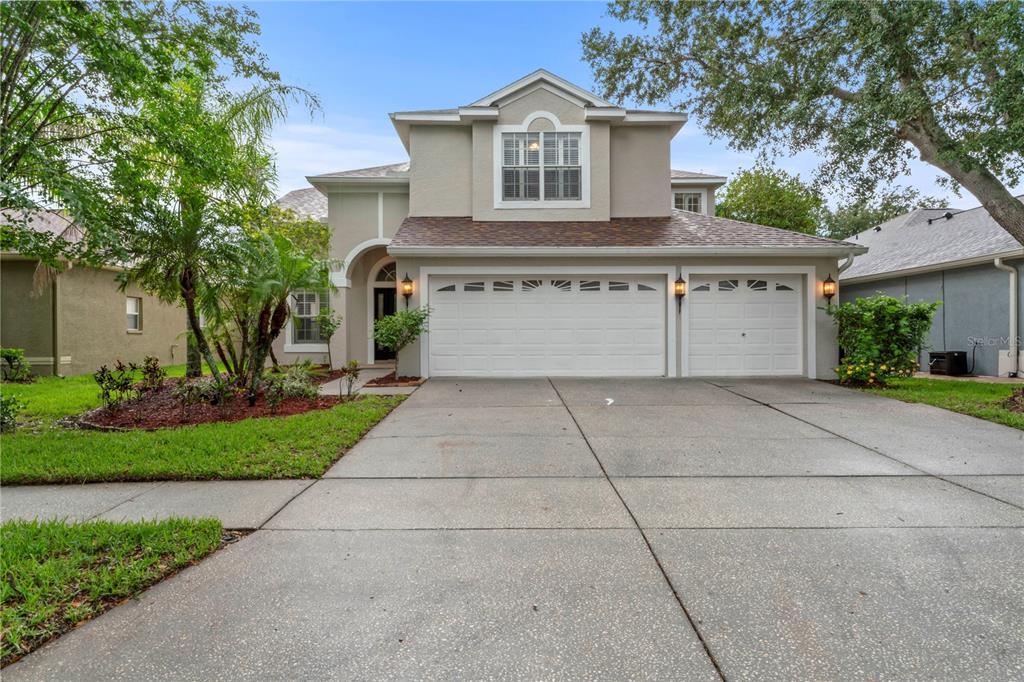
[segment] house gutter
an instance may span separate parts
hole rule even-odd
[[[706,257],[723,256],[794,256],[803,257],[826,256],[849,256],[866,252],[867,248],[862,246],[853,251],[848,247],[813,246],[809,247],[613,247],[606,246],[592,247],[514,247],[490,246],[486,247],[470,246],[406,246],[393,244],[387,248],[391,256],[436,256],[459,257],[518,256],[538,257],[579,256],[601,257],[606,256],[702,256]]]
[[[1020,375],[1020,346],[1018,310],[1018,280],[1019,274],[1017,268],[1004,263],[1002,258],[996,257],[993,263],[995,268],[1009,273],[1009,348],[1012,370],[1010,376],[1016,377]]]
[[[838,268],[837,277],[847,270],[853,265],[856,254],[851,251],[846,255],[846,259]]]

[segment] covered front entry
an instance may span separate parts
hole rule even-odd
[[[379,269],[374,277],[371,289],[372,299],[372,320],[375,321],[395,313],[397,308],[397,298],[396,283],[397,279],[395,263],[392,261]],[[395,358],[393,350],[372,342],[373,346],[373,354],[370,358],[372,362],[378,362],[384,360],[391,360]],[[373,329],[372,323],[368,331],[372,340]]]
[[[691,277],[689,298],[686,311],[688,334],[686,341],[691,376],[775,376],[798,375],[803,374],[803,281],[800,275],[717,274],[703,276],[696,274]]]
[[[567,273],[507,276],[430,276],[428,281],[431,316],[427,353],[430,376],[659,376],[666,375],[666,279],[664,275],[576,275]]]

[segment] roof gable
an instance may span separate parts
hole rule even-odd
[[[560,93],[581,106],[604,107],[617,107],[614,103],[610,102],[543,69],[538,69],[532,73],[511,83],[468,105],[472,107],[491,107],[507,101],[524,90],[531,90],[537,87],[544,87],[549,90]]]

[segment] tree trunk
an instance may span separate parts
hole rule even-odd
[[[202,374],[202,358],[197,345],[194,335],[190,332],[186,335],[187,355],[186,378],[199,378]]]
[[[212,375],[217,382],[223,382],[223,379],[204,333],[201,328],[195,305],[196,292],[193,284],[194,280],[191,270],[186,268],[183,272],[179,282],[185,304],[189,326],[193,333],[198,351],[205,360],[210,368]]]
[[[269,307],[265,306],[260,310],[253,340],[253,350],[251,356],[251,363],[248,392],[247,391],[249,405],[254,406],[257,399],[259,387],[264,365],[271,345],[270,336],[270,322],[272,313]]]
[[[275,370],[279,369],[279,362],[274,352],[272,345],[271,346],[269,352],[273,367]]]
[[[1000,180],[983,166],[969,167],[956,158],[955,150],[956,144],[934,120],[919,120],[902,126],[899,135],[918,148],[922,160],[942,170],[975,196],[992,218],[998,224],[1020,243],[1024,245],[1024,203],[1013,196]]]

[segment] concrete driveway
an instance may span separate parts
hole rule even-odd
[[[904,404],[812,381],[536,380],[430,381],[376,428],[320,481],[310,484],[252,535],[4,670],[4,679],[633,679],[737,680],[852,679],[1022,679],[1024,668],[1024,433],[929,407]]]

